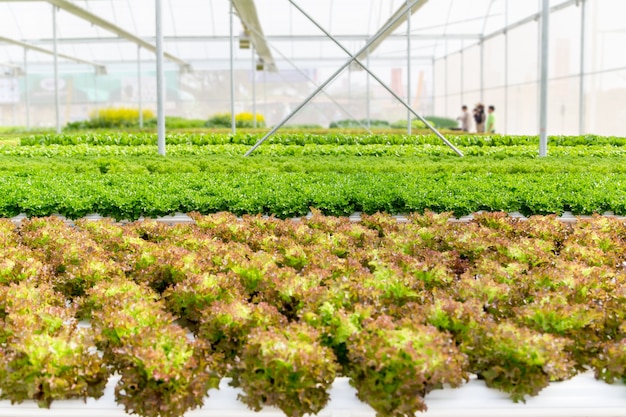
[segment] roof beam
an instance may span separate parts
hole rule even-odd
[[[21,41],[1,36],[0,37],[0,43],[7,43],[22,47],[23,48],[54,56],[55,55],[54,51]],[[72,61],[85,64],[90,65],[95,67],[97,72],[101,73],[106,72],[106,68],[104,65],[91,61],[71,56],[64,54],[57,54],[58,57]]]
[[[65,11],[85,20],[106,30],[115,33],[120,37],[132,42],[154,53],[157,52],[156,46],[125,30],[111,22],[108,21],[66,0],[46,0],[51,4],[56,6]],[[187,69],[191,66],[187,62],[169,53],[164,52],[164,57],[169,60],[178,63],[182,67]]]
[[[25,74],[24,73],[22,66],[10,63],[4,63],[0,62],[0,68],[9,68],[10,70],[10,74],[14,76],[17,76]]]
[[[361,61],[365,60],[368,54],[370,54],[388,37],[400,26],[407,20],[407,4],[403,4],[385,23],[381,28],[373,37],[377,37],[376,41],[372,43],[368,49],[357,56],[356,58]],[[428,0],[421,0],[411,7],[410,14],[412,15],[418,11]]]
[[[414,41],[429,40],[480,40],[482,36],[477,33],[475,34],[412,34],[410,38]],[[230,39],[228,35],[209,35],[201,36],[164,36],[164,42],[180,42],[184,43],[205,42],[226,42]],[[310,42],[330,41],[325,35],[271,35],[264,38],[269,43],[275,42],[296,41]],[[74,38],[57,39],[58,44],[85,44],[110,43],[125,42],[125,40],[117,37],[106,38],[90,37]],[[366,41],[372,36],[361,34],[355,34],[353,35],[339,35],[333,37],[340,42],[349,41]],[[30,39],[29,42],[37,44],[49,44],[54,41],[51,39]],[[386,38],[392,40],[406,40],[406,35],[391,34]],[[144,38],[149,41],[153,41],[154,37]]]
[[[507,31],[511,30],[531,22],[539,20],[541,16],[541,12],[537,12],[525,18],[511,24],[490,34],[483,37],[482,40],[483,41],[493,38],[499,35],[507,33]],[[580,0],[569,0],[552,7],[548,11],[552,13],[571,6],[578,6]]]
[[[250,39],[260,59],[262,59],[265,69],[271,72],[276,72],[277,68],[270,49],[266,41],[258,16],[254,0],[231,0],[244,27],[249,33]]]

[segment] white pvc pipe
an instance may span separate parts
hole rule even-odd
[[[626,404],[625,387],[623,381],[610,384],[595,379],[590,371],[561,382],[553,382],[536,396],[528,397],[525,402],[514,403],[506,393],[487,387],[484,381],[473,378],[458,388],[437,389],[428,393],[424,399],[428,409],[415,415],[422,417],[573,417],[613,417],[625,415]],[[110,378],[103,395],[100,399],[55,400],[51,409],[39,408],[35,401],[29,400],[13,405],[7,400],[0,401],[0,415],[15,417],[121,417],[128,417],[123,407],[115,402],[115,386],[121,377],[115,376]],[[265,407],[258,412],[251,410],[237,398],[242,391],[229,385],[230,378],[222,378],[218,389],[209,390],[202,405],[188,413],[196,417],[286,417],[280,409],[273,407]],[[330,400],[318,415],[329,417],[375,417],[376,413],[371,407],[357,398],[356,391],[345,377],[337,377],[329,390]]]

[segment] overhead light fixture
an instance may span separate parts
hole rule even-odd
[[[193,68],[192,68],[191,64],[186,64],[184,65],[180,65],[179,68],[180,74],[188,74],[193,72]]]
[[[95,66],[95,74],[98,75],[107,75],[107,70],[106,66],[98,65],[99,66]]]
[[[250,38],[248,30],[244,28],[244,29],[239,35],[239,48],[242,49],[250,49]]]

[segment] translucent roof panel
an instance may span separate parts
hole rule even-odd
[[[540,2],[525,0],[427,0],[419,2],[419,9],[411,16],[412,53],[417,57],[437,58],[477,42],[481,35],[487,35],[538,12]],[[163,13],[162,28],[165,39],[166,51],[184,60],[196,62],[209,62],[214,59],[223,60],[229,56],[230,13],[231,5],[229,0],[162,0]],[[346,54],[332,42],[302,13],[287,0],[247,0],[255,5],[261,29],[276,59],[346,59]],[[294,0],[312,19],[336,37],[352,52],[356,52],[398,11],[407,4],[407,0]],[[112,32],[62,9],[57,14],[57,32],[60,52],[103,63],[133,61],[137,58],[136,46]],[[52,50],[52,1],[18,1],[0,0],[0,36],[32,43]],[[63,0],[115,25],[151,44],[155,44],[155,0]],[[372,53],[372,57],[384,59],[406,56],[407,19],[402,19],[402,24]],[[24,52],[0,42],[0,60],[7,62],[22,62]],[[236,39],[242,33],[243,25],[235,15],[233,28]],[[236,60],[248,59],[248,52],[237,50]],[[551,0],[551,6],[572,2],[567,0]],[[51,57],[42,54],[38,59],[51,61]]]

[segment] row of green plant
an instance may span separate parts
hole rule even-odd
[[[256,149],[251,156],[293,157],[297,158],[314,156],[327,158],[331,156],[352,157],[391,157],[397,160],[409,157],[432,157],[436,158],[454,156],[457,161],[462,161],[452,149],[444,145],[409,146],[405,145],[362,145],[358,146],[328,145],[287,145],[265,144]],[[0,155],[29,157],[38,156],[50,157],[55,156],[71,157],[76,156],[159,156],[157,146],[148,145],[128,146],[98,146],[84,145],[62,146],[52,146],[0,146]],[[209,157],[220,155],[240,157],[250,150],[252,146],[228,144],[224,145],[196,146],[192,145],[166,145],[166,154],[171,157],[190,156],[202,156]],[[523,157],[528,159],[538,158],[538,145],[521,145],[519,146],[491,147],[465,147],[461,149],[466,157],[487,157],[493,160],[515,157]],[[598,146],[581,146],[559,147],[550,147],[549,157],[593,157],[612,158],[623,157],[626,153],[626,147]]]
[[[140,112],[138,108],[101,108],[91,112],[88,119],[69,123],[64,128],[65,131],[71,131],[93,129],[99,129],[140,128],[139,116]],[[231,115],[228,113],[213,115],[209,120],[197,119],[191,119],[178,116],[165,116],[165,124],[166,128],[175,129],[190,129],[208,127],[214,128],[218,127],[231,128]],[[235,115],[236,122],[236,126],[240,128],[251,128],[254,126],[252,113],[243,112]],[[156,127],[157,123],[157,119],[153,111],[148,109],[141,110],[142,115],[143,127],[150,128]],[[265,124],[263,115],[257,114],[257,127],[264,127]]]
[[[619,215],[626,215],[626,185],[623,174],[585,173],[516,174],[504,175],[464,173],[460,174],[436,173],[308,173],[265,172],[255,173],[224,172],[220,173],[114,174],[69,173],[11,174],[0,176],[0,217],[12,217],[24,212],[29,216],[43,216],[58,213],[72,219],[94,213],[118,219],[134,220],[142,216],[151,217],[196,211],[206,214],[227,210],[239,214],[270,214],[283,218],[305,215],[313,207],[326,214],[347,215],[357,212],[372,213],[378,212],[397,213],[422,212],[427,209],[437,212],[451,211],[460,216],[483,210],[492,211],[520,212],[526,215],[571,212],[578,214],[613,212]]]
[[[106,128],[126,128],[139,127],[139,108],[101,108],[91,112],[88,119],[69,123],[65,126],[65,130],[101,129]],[[201,127],[218,128],[230,128],[233,122],[231,113],[225,112],[212,115],[207,120],[191,119],[175,116],[165,116],[166,127],[175,128],[197,128]],[[256,113],[256,117],[252,112],[240,112],[235,115],[235,121],[236,127],[241,128],[265,127],[265,119],[262,114]],[[351,120],[339,120],[330,123],[330,128],[356,128],[368,125],[368,120],[357,121]],[[407,120],[392,123],[382,120],[370,120],[369,125],[376,128],[406,128]],[[432,124],[439,128],[449,129],[457,126],[457,122],[451,119],[436,117],[426,119]],[[156,118],[152,110],[146,109],[141,111],[145,126],[156,126]],[[413,128],[425,128],[424,123],[415,118],[412,122]]]
[[[443,145],[442,140],[434,134],[426,134],[416,135],[377,133],[371,135],[360,133],[336,133],[322,132],[316,133],[290,132],[275,134],[267,139],[267,144],[293,145],[431,145],[438,146]],[[21,146],[46,145],[76,145],[81,144],[126,146],[157,145],[157,137],[156,133],[142,132],[132,133],[116,131],[109,132],[89,132],[54,134],[40,134],[20,137]],[[203,133],[169,133],[165,139],[168,145],[219,145],[232,144],[253,145],[264,136],[264,132],[233,133],[213,132]],[[536,136],[526,136],[476,135],[464,134],[451,136],[447,139],[456,146],[469,147],[495,147],[529,145],[538,145],[540,139]],[[556,136],[547,138],[550,146],[607,146],[622,147],[626,145],[626,138],[586,135],[582,136]]]
[[[360,399],[372,406],[379,417],[412,415],[426,409],[430,391],[464,384],[472,373],[520,402],[551,384],[592,368],[598,379],[626,381],[625,281],[626,227],[622,221],[598,216],[566,225],[553,216],[535,216],[524,222],[501,213],[479,213],[471,223],[450,222],[450,214],[412,214],[404,224],[387,215],[364,216],[360,224],[341,217],[327,217],[316,212],[299,222],[224,213],[207,216],[191,214],[196,223],[171,227],[152,221],[121,225],[106,221],[79,221],[71,227],[57,218],[25,219],[18,228],[9,221],[0,221],[0,252],[4,261],[0,270],[0,395],[17,403],[30,398],[45,406],[58,399],[101,395],[102,382],[112,371],[121,374],[115,398],[129,412],[144,416],[181,417],[187,410],[201,406],[208,391],[224,376],[243,391],[239,398],[253,410],[275,405],[290,417],[317,413],[327,405],[329,388],[336,376],[347,376]],[[78,319],[90,321],[90,328],[76,327]]]
[[[255,114],[250,112],[241,112],[236,114],[235,115],[235,126],[238,128],[261,128],[265,127],[265,119],[263,115],[258,113]],[[205,122],[204,126],[211,128],[231,128],[233,122],[231,113],[220,113],[212,116]]]
[[[3,174],[40,175],[45,173],[54,174],[117,174],[220,173],[252,174],[269,173],[299,173],[303,175],[314,173],[343,173],[347,174],[370,173],[389,173],[430,175],[444,173],[453,175],[471,173],[477,176],[505,176],[513,174],[586,174],[593,175],[626,173],[626,166],[622,164],[623,156],[598,158],[594,156],[561,157],[551,156],[543,158],[476,156],[459,158],[455,155],[442,156],[422,155],[403,156],[353,155],[327,155],[322,158],[315,154],[298,156],[261,154],[246,158],[241,154],[182,154],[164,157],[155,153],[137,154],[118,154],[113,152],[101,154],[90,154],[81,146],[56,148],[42,154],[41,148],[30,148],[31,152],[0,154],[0,170]]]
[[[393,122],[375,119],[362,119],[360,120],[347,119],[330,122],[329,129],[355,129],[360,128],[362,129],[366,127],[374,129],[402,129],[406,130],[408,123],[406,119]],[[458,125],[457,120],[439,117],[427,117],[425,118],[433,127],[440,129],[455,129]],[[425,123],[418,119],[411,119],[411,125],[413,129],[423,130],[427,130]]]

